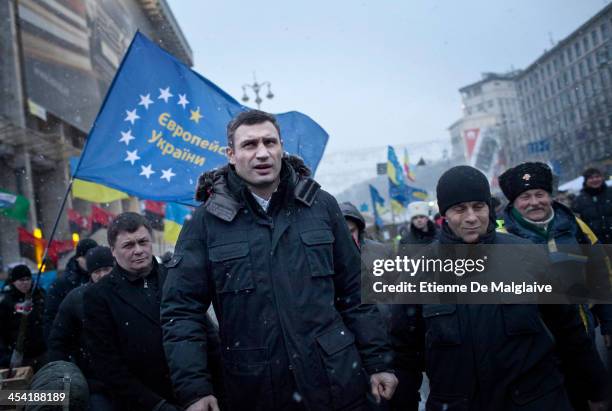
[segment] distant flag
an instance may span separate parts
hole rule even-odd
[[[90,202],[99,203],[108,203],[119,200],[130,198],[127,194],[121,191],[108,187],[104,185],[78,179],[74,179],[72,187],[72,196],[75,198],[79,198]],[[75,158],[70,161],[75,164],[78,162],[78,158]]]
[[[7,191],[0,189],[0,215],[16,220],[22,223],[27,223],[29,216],[29,210],[30,204],[27,198],[20,195],[11,193]]]
[[[388,146],[388,152],[387,171],[389,183],[389,196],[391,200],[392,209],[394,213],[401,213],[402,209],[408,205],[409,201],[405,194],[406,186],[404,175],[404,172],[399,162],[394,149],[392,146]]]
[[[408,195],[411,200],[411,202],[414,201],[423,201],[427,200],[428,196],[428,192],[426,190],[409,186],[407,186],[409,194],[410,195]]]
[[[407,148],[404,148],[404,163],[403,165],[406,176],[410,181],[414,182],[415,180],[415,176],[411,169],[410,170],[409,159]]]
[[[82,215],[77,211],[68,207],[68,219],[71,233],[83,233],[89,231],[89,222],[88,218]]]
[[[226,126],[235,115],[248,109],[217,86],[188,67],[137,31],[119,68],[86,141],[79,163],[71,167],[73,177],[104,185],[140,198],[197,205],[193,196],[198,178],[203,172],[226,164]],[[284,151],[301,156],[311,170],[315,171],[323,154],[329,136],[317,123],[304,114],[294,111],[276,115],[281,131]]]
[[[392,146],[388,146],[387,174],[391,183],[395,185],[400,186],[405,184],[404,176],[403,175],[403,171],[400,165],[394,149]]]
[[[381,228],[384,224],[380,214],[386,213],[385,205],[385,201],[383,197],[379,193],[377,189],[374,186],[370,185],[369,186],[372,200],[374,217],[375,217],[375,223],[377,227]]]
[[[165,211],[164,230],[164,242],[171,244],[176,244],[183,225],[187,219],[191,218],[192,208],[176,203],[167,203]]]
[[[166,203],[159,201],[145,200],[141,202],[141,207],[144,213],[145,218],[149,221],[153,229],[160,231],[164,229],[164,221],[165,209]]]
[[[90,220],[90,224],[91,232],[94,233],[98,230],[102,228],[107,228],[112,220],[114,219],[115,215],[108,211],[98,206],[92,205],[91,210]]]
[[[367,202],[366,204],[365,202],[361,204],[359,208],[360,212],[368,212],[369,210],[369,206],[368,208]]]
[[[396,214],[402,214],[405,208],[400,202],[394,199],[391,199],[391,207],[395,215]]]

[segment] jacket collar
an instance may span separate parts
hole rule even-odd
[[[243,207],[248,207],[254,210],[260,209],[251,195],[245,182],[236,173],[232,166],[228,165],[205,173],[200,176],[196,193],[196,200],[204,202],[204,207],[208,212],[224,221],[231,222]],[[281,181],[278,188],[271,200],[270,213],[276,208],[293,201],[299,202],[309,207],[311,206],[320,187],[318,183],[310,177],[310,171],[299,157],[285,155],[282,160],[281,175]]]
[[[141,291],[142,285],[128,281],[128,272],[122,268],[117,263],[110,274],[114,292],[128,305],[156,324],[160,324],[159,312],[159,305],[153,305],[147,299]],[[155,276],[158,284],[158,293],[162,286],[163,282],[160,268],[154,256],[153,259],[153,268],[151,272],[146,278],[150,278],[151,276]]]

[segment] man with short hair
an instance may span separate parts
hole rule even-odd
[[[434,223],[429,219],[430,210],[429,203],[422,201],[409,202],[408,210],[410,221],[410,228],[401,239],[400,244],[429,244],[435,240],[437,236],[437,229]]]
[[[116,263],[110,274],[86,288],[83,295],[84,313],[84,330],[87,349],[90,355],[93,374],[114,396],[120,410],[174,411],[179,408],[171,404],[175,401],[172,391],[168,368],[162,345],[162,332],[159,320],[159,306],[164,273],[153,257],[152,246],[152,229],[147,219],[137,213],[128,212],[117,215],[108,228],[108,243]]]
[[[573,209],[587,224],[593,231],[602,244],[612,244],[612,190],[607,186],[604,173],[600,170],[596,168],[587,168],[583,174],[584,180],[582,189],[579,196],[574,200]]]
[[[499,178],[500,187],[509,202],[504,212],[504,226],[508,232],[527,239],[537,244],[545,244],[548,251],[552,270],[549,274],[559,281],[585,276],[587,284],[609,289],[609,261],[603,250],[595,245],[599,242],[588,226],[573,214],[571,210],[562,204],[552,199],[553,183],[552,171],[546,164],[539,162],[525,162],[505,171]],[[599,325],[607,347],[612,347],[612,305],[599,304],[592,307],[582,303],[579,307],[583,316],[583,321],[594,341],[595,326]],[[588,391],[581,389],[580,375],[568,374],[566,386],[574,407],[577,411],[588,410]]]
[[[605,372],[593,345],[586,334],[575,306],[496,304],[479,305],[453,304],[426,304],[422,305],[393,305],[391,335],[396,355],[395,367],[400,382],[394,400],[397,409],[414,411],[418,409],[421,370],[425,369],[429,378],[430,390],[426,409],[455,411],[500,410],[550,411],[572,411],[563,386],[563,376],[557,365],[557,355],[563,359],[573,372],[579,374],[593,394],[593,399],[605,391]],[[496,232],[491,205],[491,195],[487,177],[472,166],[457,166],[446,171],[439,179],[436,190],[440,212],[445,218],[438,241],[429,246],[434,256],[450,253],[448,249],[456,245],[463,250],[468,245],[526,245],[527,241],[512,235]],[[516,257],[510,252],[497,252],[489,256],[487,266],[506,267],[518,278],[525,278],[532,266],[516,264]],[[522,255],[523,259],[538,260],[532,256]]]
[[[56,279],[49,288],[45,301],[45,307],[43,319],[43,327],[45,341],[47,341],[55,318],[59,309],[61,303],[71,290],[89,281],[89,276],[86,264],[86,252],[98,245],[94,239],[82,239],[77,243],[75,254],[68,262],[65,270],[62,276]]]
[[[203,354],[207,343],[203,315],[212,302],[219,321],[222,336],[224,375],[229,410],[361,410],[366,408],[366,392],[371,391],[374,396],[388,398],[393,394],[397,379],[389,371],[390,354],[380,319],[375,307],[360,304],[360,258],[335,199],[309,177],[310,172],[300,158],[284,155],[279,127],[274,116],[257,110],[239,113],[229,124],[227,132],[229,165],[200,176],[196,199],[204,203],[182,230],[169,269],[162,306],[165,348],[179,402],[190,411],[218,410],[215,392],[210,384],[209,367]]]

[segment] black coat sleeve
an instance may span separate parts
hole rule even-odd
[[[391,314],[390,337],[394,353],[394,366],[399,383],[391,403],[394,410],[411,411],[418,410],[420,399],[419,389],[422,383],[422,373],[424,369],[424,326],[421,314],[421,307],[414,305],[391,305]]]
[[[73,290],[61,303],[48,338],[48,359],[50,362],[59,360],[68,361],[75,361],[74,355],[78,346],[80,340],[81,320],[78,316],[77,311],[77,294]]]
[[[574,305],[540,305],[540,312],[543,320],[556,339],[556,348],[561,360],[565,372],[578,376],[577,380],[581,385],[580,390],[588,395],[589,400],[597,401],[605,399],[608,376],[592,339],[588,334],[580,317],[578,306]]]
[[[205,314],[211,302],[211,288],[209,275],[207,249],[203,217],[204,210],[199,208],[193,218],[184,225],[178,240],[173,258],[166,265],[168,273],[163,289],[161,312],[164,348],[169,366],[174,390],[180,404],[187,405],[203,397],[213,394],[211,371],[207,356],[209,341],[210,324]]]
[[[388,342],[387,333],[379,312],[374,305],[361,304],[361,258],[359,252],[352,239],[342,213],[335,199],[325,192],[319,192],[326,202],[332,225],[334,240],[333,260],[334,264],[335,305],[345,324],[355,336],[355,342],[364,367],[369,374],[390,370],[392,366],[392,352]]]
[[[86,290],[83,297],[84,311],[84,327],[86,345],[91,357],[94,375],[99,380],[111,391],[123,401],[132,404],[132,409],[151,410],[164,399],[147,387],[130,373],[121,354],[121,349],[116,325],[112,317],[112,311],[102,289],[95,284]]]

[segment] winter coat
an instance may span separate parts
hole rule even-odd
[[[360,304],[360,256],[336,201],[308,176],[307,168],[293,159],[284,158],[280,185],[273,195],[267,213],[261,209],[240,177],[229,167],[207,173],[200,178],[197,199],[205,202],[183,228],[171,261],[162,304],[162,321],[164,329],[164,344],[176,393],[183,405],[215,392],[210,386],[208,366],[201,352],[206,341],[202,314],[212,302],[219,321],[223,358],[225,384],[230,410],[358,410],[364,406],[370,374],[388,370],[390,352],[376,307]]]
[[[45,303],[44,315],[43,319],[44,329],[43,327],[45,341],[47,341],[55,318],[59,309],[61,303],[71,290],[89,281],[89,274],[79,266],[76,257],[71,257],[62,276],[56,279],[49,288]]]
[[[25,295],[18,290],[13,285],[9,285],[4,292],[0,293],[0,368],[8,367],[12,353],[18,338],[22,315],[16,311],[15,306],[25,301]],[[45,353],[46,349],[46,345],[43,337],[42,322],[42,317],[44,306],[45,292],[38,287],[34,292],[32,297],[33,305],[27,321],[27,328],[23,351],[23,364],[28,364],[30,360],[34,359]]]
[[[579,195],[574,201],[572,208],[588,225],[593,231],[602,244],[612,244],[612,189],[604,183],[599,189],[595,189],[584,187]]]
[[[421,371],[425,370],[429,379],[430,393],[427,402],[427,410],[468,411],[572,411],[563,384],[563,375],[557,364],[557,354],[566,362],[571,372],[580,373],[585,389],[589,389],[590,399],[603,400],[605,385],[605,370],[594,347],[581,322],[577,308],[573,305],[513,305],[507,304],[485,305],[427,304],[423,305],[395,305],[392,310],[391,338],[395,352],[395,368],[398,375],[399,383],[394,400],[395,409],[416,411],[418,406]],[[485,244],[526,244],[526,240],[507,234],[496,233],[492,223],[488,232],[481,242]],[[461,243],[444,223],[439,242],[443,244]]]
[[[87,350],[83,328],[84,315],[83,302],[83,295],[85,291],[92,283],[86,283],[69,292],[65,299],[61,303],[48,339],[48,345],[49,349],[48,356],[48,361],[70,361],[75,363],[79,368],[88,381],[89,387],[91,392],[106,392],[104,384],[95,378],[90,356]]]
[[[403,235],[400,241],[400,244],[430,244],[437,238],[438,234],[438,229],[434,223],[429,219],[427,223],[428,227],[428,231],[424,231],[417,228],[411,223],[410,228],[405,235]]]
[[[555,215],[548,228],[545,232],[517,217],[512,205],[508,205],[504,212],[504,222],[505,230],[520,237],[527,239],[536,244],[546,244],[552,269],[551,274],[563,281],[564,275],[573,278],[578,275],[584,275],[587,283],[592,282],[609,287],[609,280],[610,276],[608,258],[601,247],[591,245],[596,244],[596,240],[591,231],[581,221],[577,219],[569,208],[557,202],[553,202],[553,208]],[[587,305],[585,312],[588,328],[592,332],[599,321],[602,334],[612,334],[612,305],[599,304],[594,306],[589,310]]]
[[[147,278],[147,288],[143,279],[131,281],[127,279],[127,272],[116,264],[110,274],[86,288],[83,294],[84,314],[84,328],[86,347],[91,358],[94,377],[108,387],[125,410],[151,410],[163,400],[171,403],[175,402],[167,364],[162,345],[162,332],[159,319],[159,303],[165,272],[154,260],[154,270]],[[214,327],[210,327],[209,339],[214,342],[209,350],[218,349],[218,340]],[[219,360],[212,359],[213,364]]]

